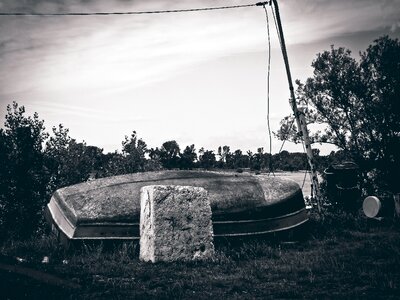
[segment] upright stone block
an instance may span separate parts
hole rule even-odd
[[[211,258],[214,254],[213,235],[211,216],[211,209],[206,190],[198,187],[165,185],[154,185],[141,188],[140,243],[140,260],[145,261],[157,262],[160,261],[171,261],[203,259]]]

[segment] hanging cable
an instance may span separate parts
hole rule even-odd
[[[238,5],[226,6],[213,7],[195,8],[185,9],[165,10],[143,11],[112,12],[81,12],[59,13],[45,13],[23,12],[0,12],[0,16],[49,16],[47,17],[56,16],[99,16],[122,15],[130,15],[153,14],[178,13],[189,12],[209,11],[214,10],[232,9],[249,7],[260,6],[264,4],[264,2],[257,2],[259,3]]]
[[[305,182],[306,176],[308,172],[308,168],[307,166],[304,174],[304,175],[302,187],[303,189]],[[307,155],[306,152],[305,146],[303,140],[302,143],[303,153]]]
[[[305,180],[308,173],[308,169],[309,167],[307,164],[307,167],[305,171],[303,181],[302,188],[303,188],[305,184]],[[303,153],[307,154],[304,141],[302,141]],[[311,181],[311,198],[313,198],[314,192],[313,193],[314,187],[313,189],[312,179]]]
[[[301,189],[303,189],[305,184],[306,179],[308,172],[308,166],[306,170],[307,171],[305,171],[302,184]]]
[[[270,124],[270,77],[271,55],[271,49],[270,30],[268,12],[265,4],[264,3],[263,8],[265,12],[266,20],[267,31],[268,43],[268,57],[267,78],[267,125],[269,140],[269,171],[268,176],[271,172],[275,176],[274,172],[273,171],[272,150],[272,136]]]

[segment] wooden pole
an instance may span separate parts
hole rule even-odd
[[[319,212],[321,212],[319,183],[315,166],[313,154],[310,141],[306,122],[305,118],[304,111],[298,109],[295,96],[294,91],[291,74],[285,42],[284,37],[277,0],[272,0],[275,12],[279,38],[286,70],[290,93],[290,104],[293,111],[295,117],[299,135],[303,140],[305,145],[308,161],[310,168],[311,172],[312,192],[317,200],[317,204]]]

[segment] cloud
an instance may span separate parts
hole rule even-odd
[[[369,0],[355,0],[349,1],[339,0],[335,1],[321,0],[307,0],[299,4],[299,1],[289,0],[282,3],[282,15],[287,33],[287,40],[291,43],[308,43],[320,40],[359,32],[374,31],[388,31],[393,23],[399,20],[400,10],[400,0],[377,1]]]
[[[76,132],[94,135],[103,132],[96,140],[112,139],[117,133],[121,136],[130,131],[125,128],[140,128],[148,136],[159,137],[167,131],[186,140],[192,140],[194,135],[207,145],[208,129],[221,128],[214,136],[227,136],[233,144],[236,137],[225,133],[235,125],[223,127],[217,123],[220,118],[208,110],[225,101],[230,103],[219,109],[223,111],[229,106],[231,116],[247,114],[242,123],[263,115],[249,108],[245,113],[239,104],[245,98],[254,104],[255,99],[265,99],[264,79],[253,78],[256,67],[258,76],[264,76],[264,66],[267,43],[266,22],[263,10],[257,7],[243,9],[181,14],[99,17],[0,17],[0,110],[5,107],[5,102],[21,99],[31,104],[33,109],[41,112],[55,124],[60,121],[71,120]],[[286,40],[289,48],[307,50],[313,55],[321,50],[313,48],[322,40],[330,41],[342,36],[356,37],[362,32],[398,32],[400,9],[399,0],[376,1],[368,0],[287,0],[279,1]],[[141,1],[79,0],[59,1],[8,0],[2,2],[1,11],[65,12],[124,11],[185,8],[254,3],[247,0],[209,0]],[[271,85],[275,98],[286,99],[280,106],[287,105],[284,71],[277,75],[276,65],[278,57],[273,55]],[[174,121],[165,117],[175,100],[174,110],[183,105],[198,105],[201,116],[185,116],[183,108],[174,115]],[[250,133],[254,141],[244,140],[246,144],[263,143],[257,136],[265,137],[265,128]],[[253,94],[232,92],[256,81],[258,85]],[[279,48],[270,13],[272,41],[274,51]],[[206,115],[210,123],[206,129],[192,123],[194,118],[198,123]],[[211,87],[212,81],[202,78],[202,73],[211,76],[213,72],[219,74],[211,80],[217,82]],[[191,85],[201,96],[195,94],[183,84],[197,81],[200,83]],[[245,70],[250,73],[235,81],[235,73]],[[188,95],[197,100],[196,104],[185,102]],[[232,58],[224,64],[216,66],[217,62],[228,57]],[[307,66],[311,60],[306,56],[299,56]],[[255,54],[259,55],[254,65],[248,66]],[[210,72],[199,73],[201,64]],[[302,64],[292,64],[295,75],[296,66],[303,70]],[[158,125],[164,133],[149,127]],[[189,125],[182,130],[182,119]],[[109,135],[105,139],[104,130],[109,130]],[[223,116],[223,120],[230,121],[229,116]],[[278,113],[273,121],[279,122]]]
[[[2,54],[6,68],[13,71],[12,85],[9,72],[0,74],[0,78],[9,92],[18,92],[24,90],[24,82],[41,89],[59,89],[122,89],[128,85],[132,88],[164,79],[171,76],[194,64],[239,51],[251,50],[254,45],[263,43],[256,34],[246,34],[247,20],[232,20],[234,15],[220,15],[196,17],[189,15],[169,16],[120,17],[66,18],[60,23],[51,18],[36,19],[17,24],[12,19],[10,26],[5,30],[9,37],[19,36],[19,39],[14,38],[14,46],[4,48]],[[41,2],[41,6],[46,6],[48,2]],[[143,4],[142,9],[147,8]]]
[[[102,87],[111,90],[121,90],[129,84],[131,88],[148,84],[170,77],[198,63],[219,57],[247,51],[254,51],[264,52],[266,39],[265,22],[262,11],[257,8],[205,13],[188,14],[103,17],[15,18],[1,19],[0,56],[5,71],[0,73],[0,85],[12,93],[24,90],[23,84],[29,81],[40,89],[84,89]],[[399,11],[394,8],[396,1],[386,1],[382,2],[358,0],[349,1],[305,0],[301,3],[291,0],[280,3],[287,44],[311,43],[318,40],[360,31],[373,30],[384,27],[396,29]],[[86,1],[81,0],[65,1],[10,1],[3,1],[3,10],[50,12],[97,11],[116,11],[215,6],[213,1],[164,1]],[[273,34],[273,46],[278,47],[277,40]],[[237,1],[238,5],[247,1]],[[219,5],[233,3],[224,2]]]

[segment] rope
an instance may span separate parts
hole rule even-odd
[[[42,16],[46,17],[59,16],[100,16],[123,15],[130,15],[153,14],[180,13],[187,12],[192,12],[207,11],[218,10],[231,9],[251,7],[264,5],[266,3],[260,2],[252,4],[237,5],[227,6],[211,7],[197,8],[184,9],[166,10],[142,11],[113,12],[81,12],[59,13],[45,13],[23,12],[0,12],[0,16]]]
[[[308,170],[306,170],[304,174],[303,180],[301,188],[302,190],[304,188],[305,182],[308,172]]]
[[[263,8],[265,12],[267,29],[268,45],[268,57],[267,78],[267,124],[269,140],[269,172],[269,176],[271,172],[275,176],[274,172],[273,171],[272,148],[272,136],[270,124],[270,77],[271,55],[271,44],[270,33],[269,18],[267,9],[265,5],[263,5]]]
[[[302,190],[305,184],[306,177],[308,173],[308,164],[307,162],[307,166],[305,171],[304,174],[302,186],[302,188],[301,186]],[[307,157],[307,155],[305,149],[304,143],[302,142],[303,149],[303,153],[305,153]],[[311,193],[312,195],[312,190]]]
[[[308,173],[308,162],[307,165],[307,169],[305,171],[303,181],[302,188],[304,187],[306,176]],[[307,155],[304,141],[302,141],[303,153],[305,153],[307,157]],[[314,195],[312,180],[311,181],[311,198],[313,198],[313,193]]]

